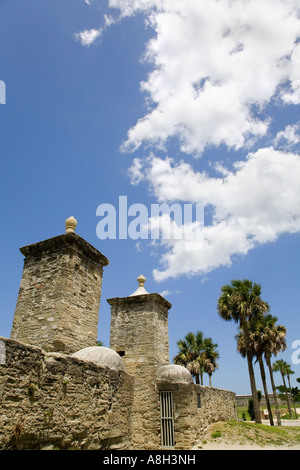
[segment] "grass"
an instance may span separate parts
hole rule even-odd
[[[253,423],[242,421],[228,421],[215,423],[210,426],[201,444],[210,443],[221,443],[229,445],[253,445],[262,447],[269,446],[281,447],[280,446],[288,447],[296,445],[300,445],[300,427],[288,427],[276,426],[272,427],[267,425]]]

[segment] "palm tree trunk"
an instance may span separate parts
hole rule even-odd
[[[281,373],[283,381],[284,389],[285,389],[285,393],[287,401],[288,409],[290,418],[291,420],[292,416],[290,402],[288,394],[285,380],[284,375],[284,374],[282,371]]]
[[[263,356],[259,355],[258,358],[260,369],[261,375],[264,391],[266,401],[267,405],[268,412],[270,424],[272,426],[274,426],[273,416],[272,414],[269,397],[267,389],[265,372],[262,357]]]
[[[296,419],[298,419],[297,414],[296,408],[295,405],[294,398],[292,392],[290,380],[290,377],[288,373],[287,376],[289,385],[289,389],[291,394],[292,403],[294,410]]]
[[[261,418],[259,402],[258,397],[255,380],[254,371],[252,361],[252,357],[249,355],[247,355],[248,368],[252,395],[253,402],[254,406],[255,420],[256,423],[261,423]]]
[[[201,385],[203,386],[203,372],[200,372]]]
[[[254,408],[255,420],[256,423],[261,423],[261,416],[259,403],[257,391],[256,387],[255,378],[252,360],[252,355],[250,351],[250,345],[248,327],[247,321],[245,318],[241,318],[240,325],[244,333],[245,346],[246,352],[250,382],[251,389]]]
[[[277,425],[281,425],[281,420],[278,402],[277,394],[274,380],[272,367],[270,357],[268,354],[265,354],[265,357],[269,371],[271,384],[272,388],[275,405],[276,411],[277,421]]]
[[[212,387],[212,375],[213,374],[209,373],[209,386]]]

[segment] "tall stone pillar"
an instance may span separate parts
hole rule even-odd
[[[132,420],[134,449],[153,449],[160,445],[160,420],[159,393],[156,388],[156,381],[158,369],[162,366],[169,364],[168,314],[171,304],[159,294],[147,292],[144,287],[145,278],[141,275],[138,279],[139,287],[133,294],[124,298],[112,298],[107,300],[111,307],[110,347],[121,355],[127,372],[134,376],[134,403]]]
[[[67,354],[73,353],[85,347],[96,345],[100,301],[103,272],[103,267],[108,264],[107,258],[82,238],[74,232],[78,222],[72,217],[66,220],[66,233],[31,245],[22,247],[20,251],[25,256],[23,272],[10,338],[39,347],[47,351],[63,352]]]

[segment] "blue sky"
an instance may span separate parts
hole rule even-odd
[[[14,1],[2,0],[0,7],[0,79],[6,83],[6,105],[0,105],[1,195],[0,335],[9,337],[23,266],[19,247],[64,233],[64,220],[72,215],[78,220],[77,233],[108,257],[110,265],[105,268],[99,321],[99,337],[108,347],[110,314],[106,298],[130,295],[137,287],[136,277],[142,273],[147,279],[145,286],[148,292],[160,292],[173,304],[169,318],[170,360],[177,352],[176,342],[190,331],[200,330],[217,343],[220,354],[219,368],[213,377],[213,385],[243,394],[250,391],[246,362],[237,354],[235,340],[237,325],[218,318],[216,306],[221,287],[234,279],[246,278],[261,284],[263,298],[271,305],[271,312],[287,329],[287,350],[278,356],[290,363],[295,372],[292,383],[300,376],[300,365],[292,363],[293,343],[299,339],[300,169],[299,147],[300,137],[300,42],[299,6],[295,0],[259,0],[212,1],[202,9],[203,0],[135,0],[90,0],[40,0]],[[200,250],[188,251],[184,242],[151,245],[151,240],[98,240],[96,208],[105,202],[118,208],[118,199],[127,195],[129,205],[139,202],[147,207],[156,202],[205,204],[205,241]],[[261,388],[258,370],[257,385]]]

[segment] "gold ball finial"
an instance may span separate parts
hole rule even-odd
[[[76,226],[77,226],[77,222],[75,218],[72,216],[65,221],[65,226],[66,230],[65,233],[71,233],[75,232]]]

